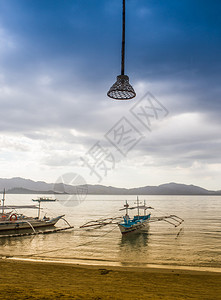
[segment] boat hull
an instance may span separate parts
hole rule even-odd
[[[40,228],[53,226],[64,216],[58,216],[58,217],[48,220],[30,219],[23,220],[9,221],[0,221],[0,233],[1,231],[14,230],[31,229]]]
[[[136,232],[138,233],[144,231],[146,231],[149,227],[149,220],[145,220],[145,221],[134,224],[130,225],[132,226],[128,226],[125,224],[118,224],[120,230],[122,234],[127,234],[132,232]]]

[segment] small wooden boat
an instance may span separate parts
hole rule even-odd
[[[42,218],[40,218],[40,205],[41,201],[39,201],[39,205],[37,206],[33,205],[23,206],[5,206],[5,191],[4,189],[3,195],[2,204],[0,207],[1,211],[0,216],[0,231],[12,230],[25,229],[32,229],[46,227],[54,226],[58,221],[64,217],[64,215],[61,215],[54,218],[50,218],[45,216]],[[17,211],[21,209],[37,209],[38,211],[38,216],[36,217],[29,217],[17,212]]]
[[[54,202],[57,200],[50,197],[40,197],[36,199],[32,199],[32,201],[37,202]]]
[[[151,207],[147,207],[145,201],[142,206],[137,196],[136,206],[130,208],[127,201],[123,208],[119,211],[125,210],[126,211],[124,216],[111,217],[105,218],[101,218],[97,220],[88,221],[88,222],[80,226],[80,228],[92,228],[97,229],[109,225],[117,225],[123,235],[129,233],[135,232],[139,233],[145,231],[149,228],[149,223],[161,221],[164,221],[176,227],[182,224],[184,221],[183,219],[175,215],[168,215],[151,217],[151,213],[147,213],[147,210],[155,209]],[[130,218],[128,211],[133,209],[137,209],[137,215],[133,216],[133,218]],[[140,214],[140,210],[143,210],[143,214]]]
[[[136,206],[129,208],[129,205],[126,200],[126,203],[123,209],[120,209],[120,211],[125,210],[126,212],[124,217],[123,218],[124,221],[123,222],[118,224],[120,230],[122,234],[124,234],[136,231],[138,232],[139,231],[140,232],[147,229],[148,228],[151,214],[150,213],[146,214],[146,210],[148,209],[152,209],[152,207],[147,207],[145,203],[145,201],[143,206],[140,205],[138,197],[137,198],[137,206]],[[136,215],[132,218],[129,217],[128,209],[137,209],[137,215]],[[141,208],[144,212],[143,215],[140,215],[140,210]]]

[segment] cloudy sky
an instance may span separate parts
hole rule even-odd
[[[135,187],[147,185],[157,185],[168,182],[175,182],[198,185],[210,189],[221,190],[221,132],[220,128],[221,94],[221,2],[217,0],[127,0],[126,57],[126,72],[130,77],[130,81],[137,93],[137,97],[130,101],[113,101],[105,95],[120,72],[121,14],[122,0],[0,0],[0,174],[1,178],[21,177],[52,182],[66,173],[77,173],[84,177],[88,183],[110,185],[120,187]],[[147,91],[151,93],[152,104],[158,107],[158,112],[153,110],[149,128],[145,127],[131,111],[145,100]],[[130,136],[119,134],[122,127]]]

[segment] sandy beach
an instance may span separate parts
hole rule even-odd
[[[1,299],[91,299],[95,300],[106,299],[209,299],[213,300],[217,299],[221,299],[221,273],[184,270],[152,268],[101,267],[102,266],[85,266],[43,262],[32,262],[1,259],[0,262],[0,296]]]

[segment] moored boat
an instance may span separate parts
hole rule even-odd
[[[58,221],[64,217],[64,215],[61,215],[54,218],[50,218],[45,216],[42,218],[40,218],[40,203],[39,201],[39,206],[32,205],[24,206],[5,206],[5,191],[4,189],[3,195],[2,204],[0,207],[1,211],[0,216],[0,231],[27,229],[31,229],[47,227],[54,226]],[[18,210],[22,210],[20,209],[37,209],[38,211],[38,216],[36,217],[30,217],[18,212]]]
[[[148,229],[150,217],[151,215],[150,213],[146,214],[146,210],[148,209],[152,209],[152,207],[147,207],[145,203],[141,206],[139,202],[138,196],[137,198],[137,206],[131,207],[129,207],[129,205],[127,201],[126,202],[123,209],[120,209],[120,211],[125,210],[125,216],[123,216],[123,219],[124,221],[120,223],[118,223],[119,228],[122,234],[124,234],[132,232],[140,232]],[[137,209],[137,215],[136,215],[132,218],[130,218],[128,211],[130,209]],[[140,210],[141,208],[144,212],[143,215],[140,215]]]
[[[32,201],[37,202],[54,202],[57,200],[50,197],[40,197],[36,199],[32,199]]]
[[[117,225],[123,235],[127,233],[136,232],[138,233],[143,231],[147,231],[149,227],[149,223],[161,221],[164,221],[176,227],[180,226],[184,221],[183,219],[175,215],[170,215],[156,216],[152,217],[150,213],[146,213],[148,209],[155,209],[151,207],[147,207],[145,201],[142,206],[137,196],[136,206],[130,208],[127,201],[123,208],[119,211],[125,210],[126,211],[124,216],[115,216],[103,218],[99,218],[98,220],[91,220],[80,226],[80,228],[91,228],[98,229],[104,226],[111,225]],[[128,211],[133,209],[137,209],[137,215],[133,216],[133,218],[130,218]],[[140,210],[143,210],[143,214],[140,214]]]

